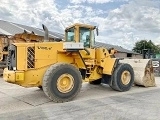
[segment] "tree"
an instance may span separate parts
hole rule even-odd
[[[149,41],[145,40],[141,40],[141,41],[136,42],[135,45],[132,50],[133,51],[138,53],[142,53],[142,50],[145,49],[152,49],[150,50],[154,51],[154,53],[160,53],[160,47],[156,45],[150,40]]]

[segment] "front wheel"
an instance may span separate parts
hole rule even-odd
[[[81,88],[82,84],[82,80],[81,73],[79,72],[77,68],[76,68],[72,65],[65,63],[58,63],[49,67],[49,68],[46,72],[43,79],[43,90],[46,95],[52,100],[56,102],[66,102],[72,100],[79,92]]]
[[[134,82],[134,72],[132,67],[130,66],[132,65],[126,64],[119,64],[117,68],[115,69],[111,79],[112,79],[110,86],[112,89],[123,92],[124,91],[128,91],[132,86]]]

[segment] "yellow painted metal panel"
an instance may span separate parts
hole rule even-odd
[[[27,58],[26,55],[26,47],[22,46],[21,47],[17,47],[17,55],[16,53],[17,57],[17,70],[25,70],[26,68],[26,61],[27,63],[26,58]]]
[[[116,59],[112,58],[105,58],[104,60],[105,64],[103,68],[103,74],[113,75],[112,74],[112,72],[114,68],[114,65],[116,61]]]
[[[89,78],[89,82],[90,81],[96,80],[102,78],[102,74],[97,73],[98,69],[99,69],[98,66],[96,66],[91,74]]]
[[[72,58],[74,60],[73,63],[73,65],[74,63],[76,67],[77,65],[77,67],[82,69],[86,69],[85,64],[83,60],[78,53],[79,52],[75,52],[71,54],[73,55],[69,58]]]
[[[40,68],[48,65],[53,64],[57,62],[57,56],[58,50],[64,51],[63,50],[63,43],[59,42],[48,42],[44,43],[36,43],[35,46],[35,68]]]
[[[104,61],[105,58],[109,59],[110,57],[108,50],[104,48],[97,48],[95,52],[96,59],[97,63],[96,64],[102,67],[104,67],[105,62]]]
[[[15,77],[16,75],[15,80],[16,78],[16,82],[20,82],[24,81],[24,72],[16,72]]]
[[[87,52],[84,50],[80,50],[80,51],[82,58],[86,58],[95,59],[95,49],[87,48],[87,49],[90,53],[90,55],[87,55]]]
[[[48,68],[50,66],[45,66],[47,67],[44,67],[40,69],[36,69],[25,71],[9,71],[6,67],[3,73],[3,78],[5,81],[21,85],[22,86],[26,87],[41,86],[42,84],[43,77],[45,72]]]

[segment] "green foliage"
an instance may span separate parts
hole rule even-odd
[[[156,45],[150,40],[149,41],[145,40],[141,40],[141,41],[136,42],[134,47],[133,47],[132,51],[139,53],[142,53],[142,50],[145,49],[150,49],[154,51],[154,53],[160,53],[160,47],[159,47]]]

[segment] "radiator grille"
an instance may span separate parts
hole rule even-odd
[[[34,47],[28,47],[27,50],[27,68],[34,68],[35,66],[35,51]]]

